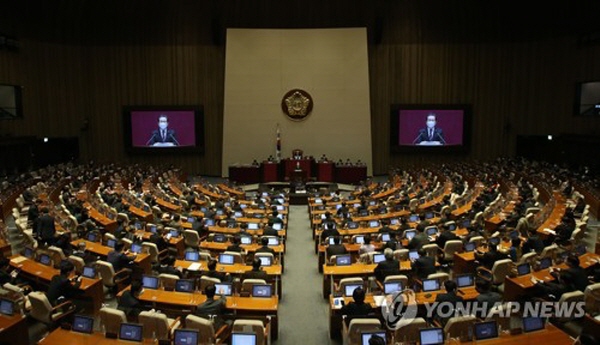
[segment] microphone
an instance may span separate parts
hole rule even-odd
[[[418,139],[421,137],[421,132],[420,130],[416,138],[414,139],[413,144],[416,144]]]
[[[442,133],[438,133],[438,137],[440,138],[442,143],[445,145],[446,143],[442,135]]]
[[[181,146],[180,145],[176,139],[175,138],[172,132],[168,135],[173,139],[173,140],[177,146]]]
[[[155,135],[154,132],[148,141],[147,140],[146,146],[149,146],[153,139],[154,139]]]

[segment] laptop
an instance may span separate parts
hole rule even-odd
[[[169,233],[171,237],[179,237],[179,231],[177,230],[170,230],[170,232]]]
[[[526,333],[545,329],[545,322],[544,318],[536,317],[524,317],[523,320],[523,331]]]
[[[400,282],[388,282],[384,283],[384,292],[386,295],[393,294],[399,292],[400,292],[403,290],[402,283]]]
[[[358,212],[358,216],[365,217],[369,215],[369,211],[367,210],[362,210]]]
[[[6,299],[2,298],[1,300],[0,298],[0,314],[11,316],[14,314],[14,302],[8,299]]]
[[[435,227],[430,227],[425,230],[427,235],[428,236],[432,236],[438,233],[438,229]]]
[[[72,327],[72,331],[77,332],[91,334],[93,331],[94,320],[92,317],[80,315],[75,315],[73,319]]]
[[[467,252],[472,252],[476,249],[477,243],[473,242],[468,242],[464,244],[464,250]]]
[[[220,216],[224,214],[224,211],[221,209],[220,209],[216,211],[216,215]]]
[[[462,224],[462,228],[466,228],[470,226],[471,225],[471,221],[470,219],[466,219],[464,220],[463,220]]]
[[[418,222],[420,220],[419,215],[413,214],[409,216],[409,222]]]
[[[258,256],[261,262],[261,266],[266,267],[271,266],[272,264],[271,257],[267,256]]]
[[[531,269],[529,263],[524,263],[517,266],[517,273],[519,276],[529,274],[531,273]]]
[[[540,270],[546,269],[552,266],[552,258],[550,257],[545,257],[540,260],[539,267]]]
[[[282,223],[274,223],[272,226],[273,229],[277,231],[281,231],[282,229]]]
[[[498,237],[492,237],[488,239],[488,243],[492,245],[496,245],[497,246],[500,242],[500,238]]]
[[[352,264],[351,255],[337,255],[336,258],[336,266],[348,266]]]
[[[155,290],[158,289],[159,283],[159,278],[155,276],[143,275],[142,280],[142,285],[144,288],[153,289]]]
[[[121,323],[119,333],[119,339],[132,341],[141,342],[143,338],[143,327],[141,324],[129,323]]]
[[[371,221],[369,221],[369,228],[375,228],[380,226],[379,221],[373,220]]]
[[[247,223],[248,225],[248,230],[258,230],[259,228],[259,223],[254,223],[250,222],[252,223]]]
[[[476,340],[483,340],[490,339],[498,337],[498,329],[497,322],[494,320],[490,321],[480,322],[474,324],[474,334]]]
[[[92,242],[96,242],[97,238],[97,237],[96,233],[92,232],[93,233],[88,233],[87,238],[88,241]]]
[[[230,265],[234,264],[234,256],[230,254],[220,254],[219,257],[219,263],[221,264]]]
[[[474,285],[474,278],[472,274],[464,274],[463,275],[459,275],[456,279],[457,287],[460,288],[472,286]]]
[[[195,217],[188,217],[187,220],[188,223],[192,223],[195,222]]]
[[[422,282],[422,288],[423,292],[437,291],[440,290],[440,283],[438,279],[424,279]]]
[[[398,225],[400,223],[398,218],[394,218],[390,219],[390,225]]]
[[[353,295],[354,290],[358,288],[362,288],[364,286],[361,284],[348,284],[344,286],[344,296],[348,297],[352,297]]]
[[[231,336],[231,345],[256,345],[257,343],[257,335],[252,333],[232,333]]]
[[[374,254],[373,257],[373,263],[377,264],[382,261],[385,261],[385,255],[383,254]]]
[[[157,229],[156,225],[152,225],[151,227],[150,225],[149,231],[153,233],[156,233]]]
[[[361,344],[364,345],[369,345],[369,341],[373,335],[381,337],[384,341],[384,344],[387,344],[386,333],[385,331],[368,331],[366,332],[361,332],[361,340],[362,338]]]
[[[279,238],[275,237],[269,237],[268,240],[268,246],[278,246],[279,244]]]
[[[323,200],[320,198],[318,198],[314,200],[314,203],[317,204],[322,204]]]
[[[130,248],[130,251],[137,254],[141,253],[142,249],[142,248],[141,244],[135,243],[133,243]]]
[[[347,228],[350,229],[357,229],[359,226],[357,222],[349,221],[347,224]]]
[[[243,212],[239,211],[235,211],[233,217],[236,218],[242,218],[243,216]]]
[[[441,328],[426,328],[419,330],[419,337],[421,345],[443,345],[445,343],[443,329]]]
[[[271,285],[267,284],[256,284],[252,286],[252,297],[269,298],[272,296],[272,290]]]
[[[199,260],[199,252],[195,251],[186,251],[184,260],[187,261],[198,262]]]
[[[363,244],[364,242],[364,235],[358,235],[354,237],[354,243],[359,244]]]
[[[175,329],[173,337],[174,337],[173,344],[176,345],[197,345],[199,341],[199,331],[190,329]]]
[[[248,205],[246,204],[241,204],[239,205],[241,209],[244,209],[248,207]]]
[[[434,213],[432,212],[426,212],[425,215],[425,219],[430,219],[434,218]]]
[[[175,282],[175,291],[180,292],[185,292],[190,293],[194,291],[194,280],[188,279],[180,279]]]
[[[391,239],[390,234],[388,233],[382,233],[381,237],[381,241],[386,242],[390,241]]]
[[[378,203],[374,200],[370,200],[372,201],[369,201],[368,205],[370,206],[374,206]]]
[[[410,241],[416,234],[416,230],[405,230],[404,233],[404,237],[408,240]]]
[[[96,277],[96,271],[95,267],[93,267],[87,266],[83,268],[82,276],[91,279],[95,279]]]
[[[215,283],[216,295],[231,296],[233,292],[232,284],[230,283]]]
[[[51,259],[49,255],[45,254],[41,254],[39,257],[39,262],[47,266],[51,264]]]
[[[285,206],[283,205],[276,205],[276,210],[279,211],[283,211],[285,210]],[[283,201],[279,201],[282,203],[283,203]],[[278,199],[281,200],[283,199]]]
[[[114,239],[108,239],[106,243],[106,246],[114,249],[116,245],[116,240]]]
[[[252,238],[249,236],[241,236],[240,239],[241,244],[248,245],[252,243]]]
[[[409,260],[411,260],[411,261],[419,259],[420,255],[419,255],[418,251],[414,250],[410,250],[408,254]]]

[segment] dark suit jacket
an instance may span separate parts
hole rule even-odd
[[[243,248],[238,244],[233,244],[229,246],[228,246],[226,250],[227,251],[237,252],[241,253],[243,250]]]
[[[181,279],[183,275],[182,276],[182,272],[181,272],[174,267],[172,266],[164,265],[166,266],[160,265],[157,268],[156,266],[156,271],[160,274],[169,274],[178,276]]]
[[[115,273],[119,271],[124,268],[126,268],[129,266],[129,262],[133,260],[135,258],[132,256],[128,256],[124,253],[121,252],[121,253],[113,250],[108,253],[107,257],[107,261],[111,263],[115,272]]]
[[[262,279],[266,281],[268,280],[268,276],[266,272],[262,270],[257,271],[253,270],[251,270],[246,272],[245,272],[242,277],[242,281],[246,279]]]
[[[338,245],[329,245],[326,251],[327,255],[327,257],[330,257],[334,255],[340,255],[348,253],[344,245],[340,244]]]
[[[423,141],[438,141],[442,143],[443,144],[445,144],[445,140],[443,136],[443,132],[441,128],[434,127],[433,132],[433,136],[430,138],[428,134],[428,128],[424,128],[420,129],[417,137],[414,142],[415,144],[419,143]]]
[[[166,135],[164,139],[162,137],[159,129],[152,131],[152,135],[150,138],[147,143],[148,147],[156,143],[172,143],[176,145],[180,145],[176,139],[175,135],[175,131],[172,129],[167,129],[166,131]]]
[[[119,299],[118,304],[118,309],[124,311],[127,316],[132,316],[137,317],[141,311],[145,310],[144,309],[139,299],[134,296],[131,292],[132,291],[126,290]]]
[[[226,299],[224,296],[217,299],[212,298],[208,299],[204,302],[197,306],[195,313],[198,316],[203,317],[208,319],[211,314],[216,316],[214,320],[216,329],[220,328],[224,323],[223,319],[220,317],[226,312]]]
[[[74,284],[70,282],[68,278],[60,275],[55,275],[51,281],[46,295],[49,301],[53,305],[57,305],[56,301],[60,296],[64,296],[67,300],[77,296],[82,292],[78,288],[79,284]]]
[[[574,268],[569,268],[565,270],[562,274],[566,274],[568,278],[568,281],[573,288],[582,292],[584,292],[585,289],[589,284],[586,271],[581,267],[572,267]]]
[[[371,313],[372,309],[371,305],[368,303],[359,303],[351,302],[341,308],[341,314],[343,315],[354,316],[361,315],[359,316],[366,315],[370,313]]]
[[[416,250],[420,249],[423,245],[428,244],[429,244],[429,239],[427,235],[423,232],[424,233],[417,233],[410,241],[407,246],[408,249],[412,249]]]
[[[416,260],[412,265],[412,269],[419,279],[426,279],[429,274],[436,273],[435,263],[435,259],[431,257],[425,256]]]
[[[442,249],[444,248],[446,242],[450,240],[455,240],[460,238],[453,233],[454,232],[449,231],[445,231],[440,234],[436,240],[436,244]]]
[[[44,214],[38,218],[37,225],[37,231],[40,237],[45,240],[53,238],[56,232],[55,227],[55,221],[53,217],[47,214]]]
[[[400,265],[398,261],[394,259],[390,260],[386,260],[379,262],[376,267],[374,271],[376,278],[381,282],[383,282],[385,278],[389,275],[395,275],[400,273]]]
[[[271,248],[267,246],[261,246],[260,248],[256,249],[255,253],[257,253],[264,252],[273,254],[275,257],[276,255],[275,251]]]

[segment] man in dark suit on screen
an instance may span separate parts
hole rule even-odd
[[[175,131],[172,129],[168,129],[168,117],[165,115],[160,115],[158,119],[158,124],[159,128],[153,131],[151,136],[147,143],[147,146],[180,146],[175,136]]]
[[[433,142],[439,142],[439,144],[445,144],[446,142],[443,136],[443,132],[441,128],[436,127],[436,116],[434,113],[430,113],[427,117],[426,124],[426,128],[420,129],[418,134],[413,143],[413,144],[417,144]]]

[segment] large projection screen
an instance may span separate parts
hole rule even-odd
[[[372,151],[369,92],[367,36],[366,28],[347,28],[343,29],[227,29],[225,84],[222,175],[227,177],[229,165],[251,163],[253,159],[261,160],[276,153],[276,127],[280,125],[282,158],[290,157],[293,149],[302,149],[305,154],[317,158],[326,153],[329,158],[355,161],[360,160],[368,165],[367,175],[372,175]],[[312,96],[314,103],[312,113],[301,122],[292,121],[285,116],[281,108],[281,102],[284,95],[292,89],[303,89]]]

